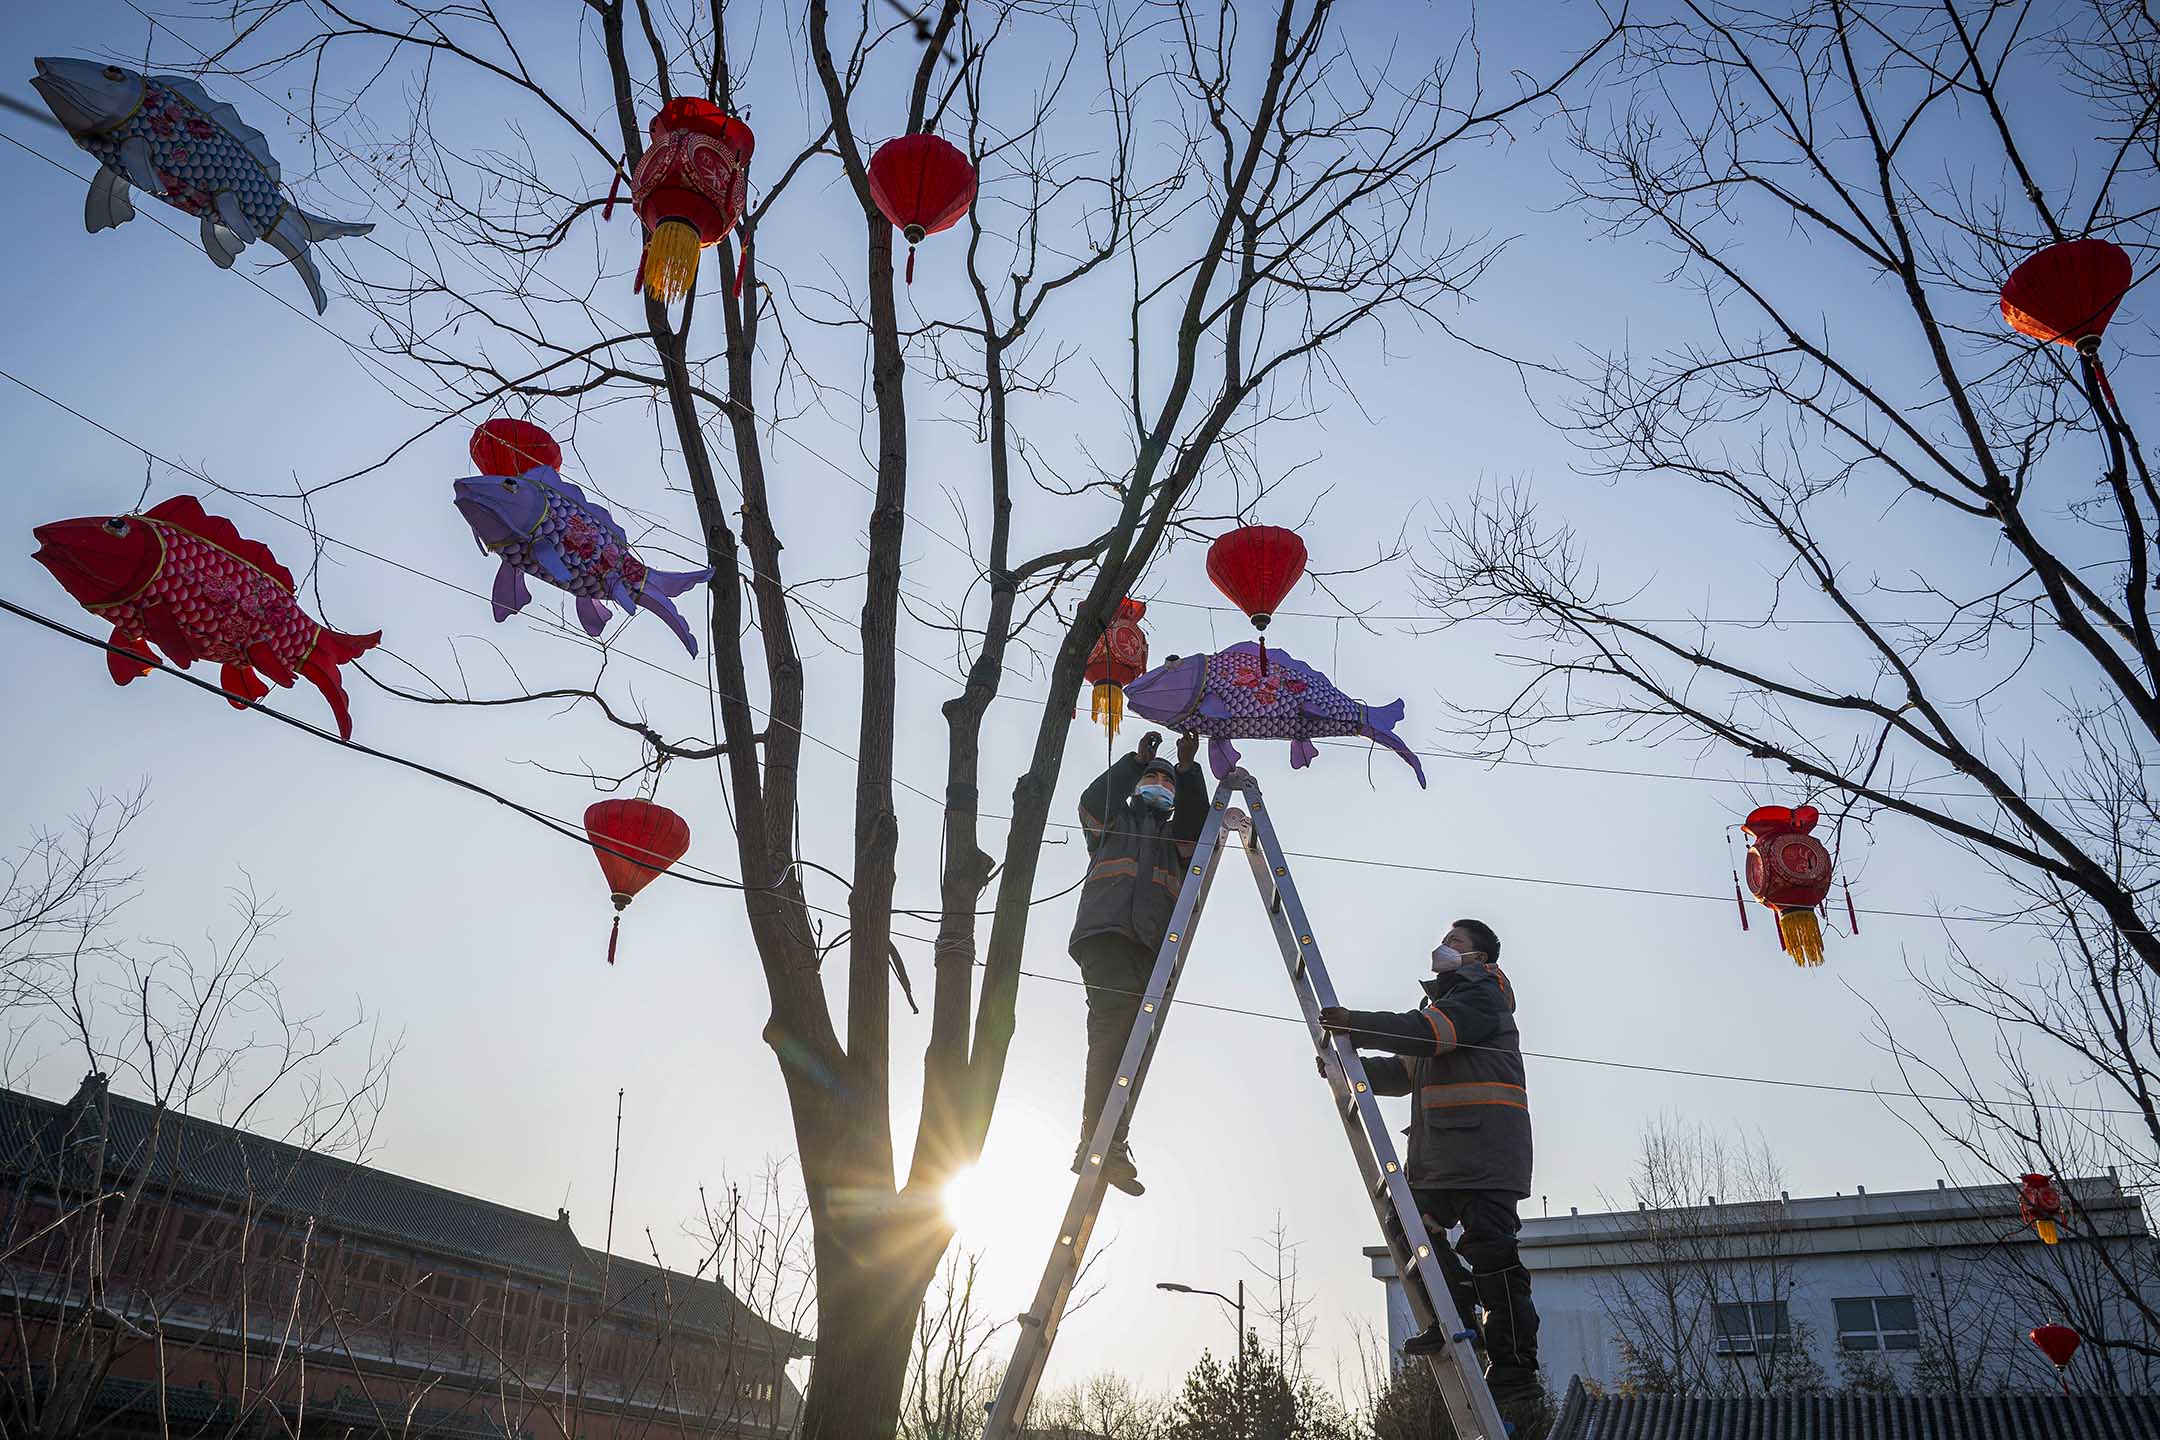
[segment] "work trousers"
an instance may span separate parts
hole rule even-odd
[[[1087,1145],[1117,1076],[1119,1063],[1130,1037],[1154,963],[1154,955],[1126,937],[1114,934],[1102,934],[1077,941],[1071,949],[1087,987],[1087,1053],[1080,1144]],[[1132,1115],[1129,1106],[1117,1140],[1122,1143]]]
[[[1533,1305],[1529,1275],[1521,1263],[1517,1239],[1520,1227],[1516,1197],[1495,1190],[1413,1190],[1458,1313],[1468,1322],[1475,1304],[1484,1307],[1483,1344],[1489,1360],[1488,1382],[1496,1394],[1538,1385],[1537,1339],[1539,1320]],[[1464,1227],[1460,1239],[1451,1247],[1446,1234],[1458,1222]]]

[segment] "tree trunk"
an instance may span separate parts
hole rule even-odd
[[[865,1219],[814,1213],[818,1305],[817,1348],[802,1415],[801,1440],[892,1440],[903,1401],[915,1327],[925,1295],[952,1234],[941,1218],[925,1224],[909,1194],[888,1192],[879,1198],[885,1213]],[[854,1203],[851,1197],[831,1197],[842,1203]]]

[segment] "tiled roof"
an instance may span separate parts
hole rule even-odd
[[[0,1164],[10,1173],[54,1170],[64,1156],[94,1145],[101,1125],[106,1135],[105,1172],[133,1178],[147,1168],[153,1183],[195,1198],[239,1204],[287,1217],[310,1217],[329,1228],[562,1285],[597,1291],[604,1256],[581,1245],[565,1217],[554,1220],[110,1093],[96,1076],[66,1105],[0,1088]],[[675,1322],[687,1328],[808,1354],[808,1343],[770,1326],[717,1282],[671,1272],[663,1273],[649,1265],[617,1257],[609,1262],[609,1289],[624,1311],[651,1319],[672,1299]]]
[[[1594,1394],[1575,1379],[1548,1440],[2151,1440],[2160,1434],[2160,1396],[2005,1396],[1964,1398],[1899,1395],[1700,1397]]]

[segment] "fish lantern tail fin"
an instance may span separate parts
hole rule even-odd
[[[647,243],[641,272],[644,291],[651,298],[663,304],[673,304],[688,295],[695,282],[702,239],[696,226],[679,219],[666,219],[654,229]]]
[[[1820,966],[1824,961],[1823,943],[1819,922],[1813,909],[1796,907],[1778,911],[1778,926],[1781,945],[1800,967]]]
[[[2059,1235],[2057,1222],[2052,1219],[2042,1218],[2035,1221],[2035,1229],[2042,1242],[2047,1245],[2054,1245],[2058,1243]]]
[[[1114,739],[1121,726],[1124,714],[1124,695],[1122,686],[1106,681],[1097,684],[1093,687],[1090,718],[1103,724],[1109,735]]]

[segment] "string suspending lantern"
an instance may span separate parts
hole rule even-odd
[[[640,797],[597,802],[586,809],[584,820],[587,834],[610,890],[616,912],[606,956],[610,966],[615,963],[621,913],[647,884],[670,868],[687,850],[691,836],[686,822],[672,810]]]
[[[920,133],[897,137],[879,145],[868,165],[868,182],[873,202],[890,223],[901,229],[909,247],[904,280],[911,286],[915,267],[915,246],[928,236],[949,228],[966,214],[976,196],[977,172],[963,151],[934,134]]]
[[[2031,1226],[2044,1245],[2058,1244],[2062,1202],[2051,1177],[2042,1173],[2027,1173],[2020,1180],[2019,1207],[2021,1219]]]
[[[1265,632],[1274,612],[1305,572],[1307,549],[1297,532],[1277,526],[1247,525],[1227,532],[1210,545],[1205,568],[1210,580],[1260,630],[1260,672],[1267,673]]]
[[[490,419],[477,427],[469,443],[469,452],[479,474],[492,477],[520,477],[538,466],[559,471],[562,461],[561,447],[544,428],[529,421],[506,416]]]
[[[2002,286],[2000,303],[2003,320],[2018,332],[2043,341],[2071,346],[2090,369],[2094,383],[2119,422],[2121,413],[2098,357],[2104,330],[2132,284],[2135,270],[2130,256],[2121,246],[2094,236],[2048,245],[2022,261]]]
[[[1809,833],[1821,817],[1814,806],[1763,806],[1751,812],[1741,827],[1749,840],[1746,868],[1747,886],[1758,902],[1776,912],[1781,947],[1802,967],[1820,966],[1824,958],[1821,930],[1816,911],[1830,892],[1833,870],[1831,857],[1822,842]]]
[[[1124,687],[1148,669],[1148,642],[1138,622],[1145,616],[1146,603],[1129,597],[1121,600],[1102,635],[1098,638],[1088,658],[1084,678],[1093,685],[1090,719],[1102,723],[1112,739],[1118,733],[1124,714]]]
[[[747,200],[747,175],[755,145],[751,128],[712,102],[692,97],[679,97],[666,103],[650,122],[651,143],[631,178],[632,204],[648,234],[637,272],[637,283],[650,298],[668,305],[688,295],[694,285],[701,249],[720,243],[735,227]],[[743,271],[739,262],[733,288],[739,295]]]

